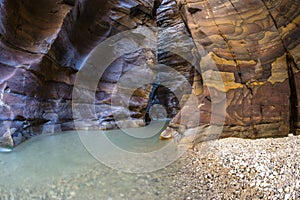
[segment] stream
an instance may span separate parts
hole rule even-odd
[[[171,158],[168,162],[164,163],[170,156],[164,153],[157,157],[147,157],[147,155],[152,153],[158,156],[161,149],[166,149],[167,152],[171,151],[174,146],[168,147],[173,142],[159,140],[159,135],[165,127],[166,122],[152,122],[146,127],[122,130],[98,131],[69,131],[62,134],[46,135],[40,135],[29,140],[16,147],[11,153],[0,153],[0,199],[93,199],[139,199],[136,192],[145,187],[154,191],[149,194],[149,198],[154,198],[158,190],[148,182],[160,183],[162,188],[168,184],[168,178],[164,178],[162,183],[159,179],[177,168],[171,165],[178,157]],[[132,158],[121,155],[119,158],[116,151],[109,149],[111,144],[119,149],[135,155],[146,155],[141,157],[145,160],[139,160],[136,157]],[[104,158],[113,158],[114,164],[105,161]],[[128,166],[130,170],[118,166],[120,161],[122,166]],[[155,163],[155,168],[151,168],[147,169],[147,166]],[[104,137],[108,139],[111,143],[110,145],[106,144]],[[139,192],[140,198],[142,199],[146,196]],[[141,137],[132,137],[137,135],[141,132]],[[134,171],[134,166],[137,166],[137,171]],[[102,157],[98,155],[106,155]]]

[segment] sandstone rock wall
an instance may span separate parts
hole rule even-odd
[[[210,124],[212,103],[208,100],[211,92],[226,93],[226,113],[223,132],[220,137],[233,136],[251,138],[286,135],[290,132],[298,133],[298,93],[298,72],[299,36],[299,1],[241,1],[237,0],[223,1],[179,1],[179,5],[198,49],[202,48],[207,52],[201,57],[211,57],[219,72],[212,71],[210,67],[211,63],[202,58],[201,67],[202,76],[209,76],[211,80],[204,84],[204,92],[199,96],[202,105],[200,111],[203,117],[200,124]],[[223,84],[212,79],[216,73],[223,78],[224,88],[219,87]],[[172,120],[175,125],[181,123],[179,117]],[[194,124],[185,128],[196,128]]]
[[[21,1],[1,1],[1,32],[0,67],[1,72],[0,137],[5,143],[9,137],[14,140],[14,146],[34,135],[42,133],[51,133],[74,129],[72,106],[72,92],[77,73],[86,57],[94,47],[104,40],[115,34],[143,25],[154,26],[153,13],[154,1],[106,1],[98,0],[58,1],[47,0],[43,1],[29,1],[25,3]],[[95,97],[96,110],[98,114],[93,120],[97,120],[98,128],[116,128],[112,114],[114,110],[109,105],[113,89],[121,76],[134,65],[139,65],[149,59],[157,60],[151,50],[145,50],[137,49],[136,51],[124,56],[113,62],[99,82]],[[133,119],[139,119],[144,117],[147,101],[150,91],[150,86],[144,85],[137,94],[137,98],[131,100],[131,110],[126,110],[132,115]],[[143,125],[143,119],[138,121]]]
[[[89,127],[106,129],[117,127],[113,116],[121,111],[130,116],[133,122],[130,126],[143,126],[147,108],[153,99],[148,100],[153,87],[148,83],[136,89],[127,108],[111,106],[113,91],[119,87],[118,83],[121,77],[136,66],[140,66],[140,74],[147,73],[152,77],[154,71],[157,80],[168,77],[171,87],[167,90],[162,87],[155,91],[154,98],[165,106],[169,117],[174,117],[167,131],[172,134],[181,130],[196,128],[211,123],[211,93],[226,94],[226,115],[222,137],[232,136],[253,138],[271,136],[283,136],[291,132],[300,133],[299,89],[300,77],[299,1],[285,0],[276,1],[266,0],[237,0],[223,1],[201,0],[115,0],[111,1],[95,0],[34,1],[0,0],[0,137],[0,141],[16,145],[36,134],[57,132],[74,129],[72,106],[72,92],[77,73],[86,58],[95,47],[109,37],[142,26],[157,27],[158,49],[139,49],[124,55],[113,62],[99,81],[95,95],[95,108],[97,113]],[[197,95],[198,105],[184,105],[186,98],[191,94]],[[201,118],[185,118],[179,109],[183,109],[193,117],[200,112]],[[183,76],[177,76],[162,69],[166,66],[177,71]],[[191,84],[190,90],[181,87],[186,80]],[[223,82],[213,79],[217,76],[222,76]],[[212,62],[218,70],[211,70]],[[208,77],[209,81],[203,81],[203,77]],[[156,69],[149,69],[152,64]],[[180,52],[175,53],[179,46]],[[185,91],[176,96],[179,91]]]

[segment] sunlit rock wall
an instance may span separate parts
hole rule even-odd
[[[202,77],[209,77],[207,82],[204,82],[203,93],[199,96],[201,109],[194,111],[195,106],[185,106],[189,113],[201,111],[201,119],[199,123],[194,124],[183,122],[188,125],[185,128],[196,128],[200,125],[210,124],[212,103],[209,97],[211,92],[226,94],[226,104],[225,121],[217,125],[223,126],[221,137],[233,136],[251,138],[288,135],[289,131],[296,134],[299,130],[299,111],[298,107],[299,85],[298,73],[299,61],[299,11],[299,1],[290,1],[286,0],[280,1],[253,0],[247,1],[232,0],[227,1],[206,1],[185,0],[178,3],[198,49],[203,48],[206,52],[200,56],[207,57],[217,66],[218,70],[211,70],[210,66],[212,63],[203,58],[200,62]],[[171,124],[182,124],[179,114]],[[213,79],[216,73],[223,78],[222,83]]]

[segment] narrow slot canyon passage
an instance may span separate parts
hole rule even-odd
[[[300,144],[300,0],[234,0],[224,1],[202,0],[38,0],[0,0],[0,199],[205,199],[300,199],[299,148]]]

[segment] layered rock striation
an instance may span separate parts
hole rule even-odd
[[[198,97],[201,105],[199,110],[195,110],[195,105],[184,106],[189,114],[201,112],[201,120],[195,124],[188,122],[186,128],[201,132],[201,125],[213,124],[223,126],[222,134],[216,137],[226,137],[231,136],[247,138],[285,136],[290,132],[299,134],[298,123],[299,118],[298,99],[298,77],[299,27],[299,1],[197,1],[178,1],[178,5],[198,49],[202,58],[200,62],[201,74],[206,81],[203,82],[203,91]],[[224,120],[218,120],[218,113],[213,114],[212,110],[213,104],[218,105],[217,101],[212,102],[210,96],[221,97],[222,93],[226,93]],[[182,124],[180,113],[171,123],[171,125]],[[216,65],[217,71],[212,69],[211,65]],[[166,132],[177,132],[173,129]],[[222,77],[221,82],[217,76]]]
[[[299,22],[300,2],[288,0],[275,1],[267,0],[239,0],[221,1],[199,0],[114,0],[109,2],[101,0],[67,0],[53,1],[49,0],[35,1],[0,0],[0,146],[14,146],[36,134],[59,132],[76,128],[73,122],[82,120],[72,109],[72,94],[76,78],[86,59],[95,47],[113,36],[142,27],[149,27],[157,38],[157,48],[138,48],[114,60],[107,68],[97,84],[93,106],[96,113],[87,120],[90,123],[82,123],[82,128],[103,129],[118,128],[119,121],[127,121],[124,126],[129,127],[143,126],[153,104],[162,104],[166,110],[165,118],[172,119],[168,128],[162,135],[168,137],[189,130],[195,130],[200,136],[205,128],[215,125],[222,127],[222,134],[217,137],[227,137],[231,136],[249,138],[284,136],[290,133],[298,134],[300,130],[299,90],[300,78],[299,68],[300,56]],[[144,77],[152,77],[154,83],[146,83],[132,89],[129,85],[122,85],[122,76],[134,81],[143,83]],[[134,47],[139,46],[137,40],[124,38],[120,38],[121,43]],[[128,102],[127,106],[111,102],[118,98]],[[121,91],[130,91],[129,99],[122,99]],[[212,106],[217,106],[224,102],[225,108],[212,110]],[[194,97],[197,101],[188,101],[190,97]],[[136,34],[136,38],[145,36]],[[184,87],[187,81],[190,87]],[[224,109],[224,115],[220,112]]]

